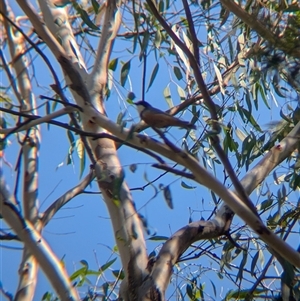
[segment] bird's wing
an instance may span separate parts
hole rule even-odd
[[[148,125],[159,128],[167,127],[172,126],[185,127],[189,126],[189,122],[183,121],[164,112],[154,108],[152,109],[151,107],[151,110],[145,110],[141,113],[141,117]]]

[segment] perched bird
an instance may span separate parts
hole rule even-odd
[[[159,128],[163,128],[171,126],[176,126],[181,128],[192,129],[196,129],[195,125],[192,124],[186,121],[181,120],[166,113],[156,108],[155,108],[145,101],[139,101],[133,104],[137,105],[137,109],[140,115],[140,118],[148,125],[152,127]]]

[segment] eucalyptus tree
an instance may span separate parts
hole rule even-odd
[[[37,271],[41,269],[53,287],[54,294],[46,292],[44,300],[78,300],[82,297],[93,300],[98,298],[127,300],[204,299],[274,300],[299,300],[299,277],[300,259],[297,228],[300,212],[297,190],[300,183],[298,155],[300,128],[298,107],[300,80],[300,9],[297,1],[187,1],[81,1],[38,1],[37,5],[28,1],[12,2],[1,0],[2,44],[1,57],[2,75],[7,77],[2,85],[1,108],[1,216],[4,221],[1,240],[16,240],[23,246],[16,291],[12,296],[1,286],[2,293],[9,299],[34,300],[37,283]],[[100,202],[105,202],[113,231],[121,268],[108,273],[115,260],[104,263],[98,271],[90,269],[85,261],[82,267],[70,276],[43,234],[49,222],[66,204],[70,204],[93,183],[98,187]],[[181,195],[198,188],[204,196],[202,218],[192,212],[190,222],[165,238],[151,233],[146,218],[141,215],[119,155],[124,148],[133,161],[129,169],[137,179],[140,162],[134,161],[133,153],[142,153],[151,160],[151,169],[155,170],[157,178],[151,181],[145,176],[145,185],[139,189],[154,188],[156,199],[162,194],[170,210],[168,223],[173,224],[172,214],[177,211],[172,198],[174,186],[158,184],[160,179],[170,175],[181,182]],[[64,164],[76,165],[72,158],[75,150],[79,156],[80,180],[74,187],[65,187],[65,192],[42,211],[38,202],[40,167],[41,128],[46,125],[51,133],[54,127],[67,134],[70,145]],[[129,113],[135,98],[140,98],[163,110],[164,104],[157,99],[164,98],[169,108],[166,113],[173,115],[179,114],[197,128],[179,131],[171,127],[164,130],[150,127]],[[13,147],[20,149],[15,159],[15,191],[6,185],[10,163],[6,158]],[[80,296],[79,289],[91,277],[99,277],[105,273],[106,277]],[[149,252],[146,234],[154,241],[164,240],[160,248]],[[45,84],[37,74],[41,71],[51,77],[51,83]],[[222,292],[222,281],[224,277],[230,281],[231,287]],[[205,274],[214,275],[209,284],[204,284]],[[41,85],[46,92],[41,95],[42,105],[37,100]],[[97,233],[104,230],[86,229]],[[22,194],[18,190],[22,181]],[[117,113],[116,122],[111,116]]]

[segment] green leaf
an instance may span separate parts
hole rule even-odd
[[[121,112],[120,112],[117,117],[117,119],[116,123],[119,125],[121,125],[123,123],[123,119],[125,115],[125,113]]]
[[[108,291],[109,285],[106,281],[102,286],[102,289],[105,296],[109,295],[108,294]],[[106,299],[105,297],[104,301]]]
[[[78,3],[74,2],[73,1],[73,6],[75,9],[80,15],[84,23],[92,29],[95,30],[99,30],[99,29],[90,19],[88,14]]]
[[[160,0],[158,7],[160,9],[158,9],[161,15],[164,11],[164,0]]]
[[[225,91],[223,83],[223,78],[221,73],[217,65],[215,64],[213,64],[213,65],[217,79],[219,83],[219,87],[222,94],[225,95]]]
[[[100,5],[99,4],[96,0],[92,0],[92,3],[93,9],[96,15],[98,13]]]
[[[137,169],[137,164],[131,164],[129,167],[130,171],[134,173]]]
[[[184,77],[183,76],[179,67],[175,66],[174,66],[173,70],[175,75],[178,80],[180,80]]]
[[[171,92],[168,84],[167,87],[164,89],[163,94],[166,100],[169,107],[172,108],[174,106],[171,98]]]
[[[246,264],[248,255],[247,251],[243,251],[243,256],[240,264],[238,273],[236,277],[236,283],[239,279],[242,280],[243,278],[243,274],[244,268]]]
[[[166,0],[166,10],[168,10],[170,6],[170,0]]]
[[[125,278],[125,274],[123,270],[113,270],[112,272],[114,276],[118,279],[123,280]]]
[[[243,112],[247,119],[254,127],[254,128],[260,132],[262,132],[261,128],[260,127],[255,120],[249,111],[243,108],[242,107]]]
[[[195,186],[191,186],[187,184],[183,181],[182,180],[181,185],[182,187],[188,189],[194,189],[197,187]]]
[[[3,137],[3,135],[0,135],[0,157],[2,156],[1,151],[2,151],[6,148],[8,139]],[[0,128],[4,129],[7,128],[7,124],[5,118],[0,116]]]
[[[147,93],[149,89],[152,85],[159,69],[159,65],[157,62],[152,72],[149,84],[147,89]]]
[[[75,146],[75,139],[73,134],[69,129],[67,132],[68,138],[70,142],[70,146],[73,147]]]
[[[112,190],[113,197],[115,201],[120,200],[120,193],[121,187],[125,177],[125,173],[123,172],[119,177],[114,179],[113,186],[113,192]]]
[[[214,204],[217,206],[219,202],[217,196],[216,198],[216,194],[211,190],[211,192],[210,190],[211,194]]]
[[[65,7],[66,5],[71,4],[71,1],[70,0],[66,0],[64,1],[55,1],[57,2],[53,4],[57,7]]]
[[[118,258],[115,258],[111,260],[100,267],[99,270],[101,272],[103,272],[111,266],[117,259]]]
[[[88,268],[88,266],[89,266],[87,261],[85,260],[81,260],[80,263],[84,266]]]
[[[213,290],[215,298],[217,294],[216,287],[213,281],[211,280],[210,280]]]
[[[204,300],[204,292],[205,284],[200,283],[199,286],[200,289],[198,290],[196,296],[201,298],[201,300]],[[201,296],[198,296],[198,292],[199,294]]]
[[[238,138],[243,142],[246,138],[247,137],[245,133],[243,132],[238,128],[236,128],[235,131]]]
[[[265,263],[264,254],[262,250],[260,248],[259,251],[259,259],[261,266],[261,268],[263,268]]]
[[[194,294],[192,288],[190,284],[187,284],[186,289],[187,294],[191,300],[192,300],[196,299],[194,298]]]
[[[114,58],[116,59],[112,59],[109,63],[108,68],[109,69],[113,71],[115,71],[117,67],[118,62],[118,58]]]
[[[158,241],[163,241],[161,240],[165,241],[169,239],[169,237],[156,235],[157,236],[153,236],[149,238],[149,240]]]
[[[51,109],[49,101],[47,101],[46,104],[46,115],[49,115],[51,113]],[[47,124],[47,128],[49,131],[50,127],[50,125],[48,122]]]
[[[225,299],[226,301],[233,300],[245,300],[246,297],[249,296],[250,290],[244,289],[246,290],[242,290],[238,289],[240,290],[231,290],[226,294]],[[266,289],[255,289],[252,294],[254,296],[258,296],[265,293],[268,290]]]
[[[248,108],[248,109],[251,114],[252,110],[252,105],[250,97],[250,94],[248,90],[247,89],[245,96],[246,101]]]
[[[262,210],[266,210],[273,204],[273,200],[272,198],[268,198],[268,199],[263,201],[262,203],[257,206],[257,210],[259,211]]]
[[[259,258],[259,250],[254,256],[251,263],[251,270],[250,268],[251,272],[251,275],[254,276],[255,274],[255,270],[258,258]]]
[[[235,55],[235,53],[233,47],[233,46],[230,35],[229,35],[228,39],[228,43],[229,49],[231,63],[234,59]]]
[[[86,275],[86,273],[88,269],[85,265],[84,267],[81,268],[76,271],[70,276],[70,280],[72,281],[76,279],[77,277],[82,276],[80,277],[85,277]]]
[[[298,4],[297,6],[297,1],[294,1],[292,5],[290,5],[285,9],[282,11],[286,13],[289,12],[287,13],[299,12],[300,10],[300,8]],[[300,15],[298,14],[297,14],[298,16]]]
[[[73,166],[74,165],[73,162],[74,164],[73,160],[72,155],[74,151],[74,148],[73,147],[69,147],[68,153],[67,156],[67,165],[71,164],[71,162]]]
[[[136,47],[137,49],[138,35],[134,35],[133,42],[132,53],[135,53]]]
[[[145,31],[144,33],[141,47],[140,55],[139,57],[141,61],[142,56],[145,54],[149,43],[150,35],[149,31]]]
[[[78,139],[76,142],[76,148],[78,156],[80,160],[80,178],[82,177],[85,167],[85,150],[84,145],[81,139]]]
[[[135,224],[133,223],[132,222],[131,229],[131,237],[135,239],[139,238],[138,237],[138,234],[136,230],[137,228]]]
[[[157,30],[155,35],[154,42],[155,47],[158,49],[160,48],[162,37],[161,39],[161,34],[160,30]]]
[[[124,64],[121,69],[121,77],[120,81],[122,86],[124,87],[126,83],[130,69],[131,63],[130,59],[128,62],[124,63]]]
[[[47,301],[51,301],[53,296],[52,293],[48,292],[46,292],[42,297],[42,301],[45,301],[43,300]],[[12,297],[11,301],[13,299]]]
[[[58,104],[58,102],[54,101],[52,103],[52,109],[51,107],[52,111],[53,113],[55,111]],[[56,95],[54,98],[57,99]]]
[[[178,85],[177,86],[177,91],[180,98],[181,102],[185,101],[186,97],[185,91]],[[199,118],[195,119],[198,120],[198,119]]]
[[[167,204],[170,209],[173,209],[174,208],[172,198],[171,191],[169,185],[167,186],[163,186],[165,185],[161,184],[160,183],[159,188],[163,190],[164,197]]]
[[[260,85],[259,84],[258,89],[261,95],[264,102],[268,109],[271,109],[267,101],[265,93],[262,86]]]

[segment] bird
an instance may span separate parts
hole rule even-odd
[[[150,105],[148,102],[142,100],[134,103],[136,106],[139,113],[141,119],[148,125],[155,128],[165,128],[171,126],[176,126],[180,128],[191,129],[196,129],[195,125],[191,124],[191,123],[172,116]]]

